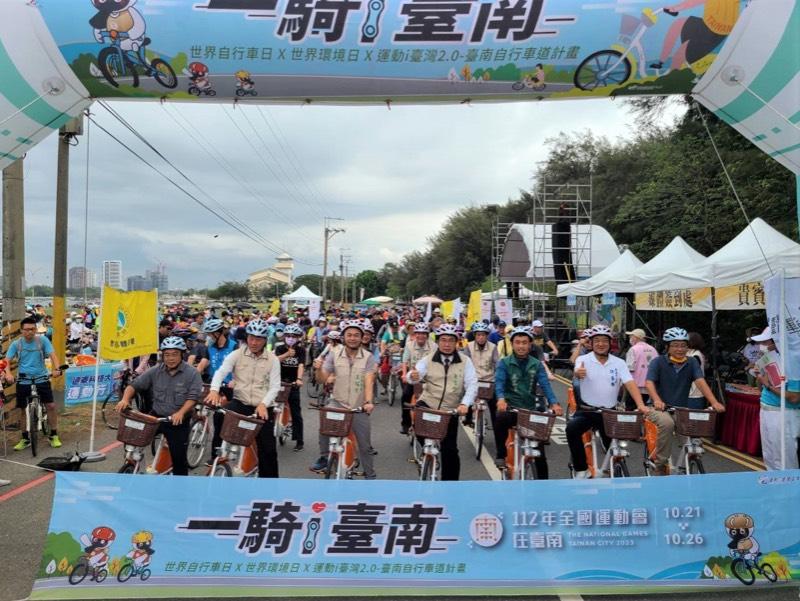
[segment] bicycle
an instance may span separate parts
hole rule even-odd
[[[322,406],[316,409],[320,412],[320,434],[329,437],[329,446],[328,457],[324,473],[325,479],[353,479],[354,473],[359,466],[359,460],[357,456],[357,443],[352,430],[352,423],[354,414],[364,412],[363,408],[354,409]]]
[[[188,93],[199,97],[199,96],[203,95],[213,97],[217,94],[215,90],[209,87],[201,88],[195,85],[191,85],[188,89]]]
[[[422,460],[422,446],[414,431],[415,416],[413,411],[420,396],[422,391],[422,384],[418,383],[413,385],[413,392],[411,402],[403,405],[403,408],[410,410],[410,418],[411,424],[408,429],[409,444],[411,449],[411,455],[407,461],[417,464],[418,470],[421,466]]]
[[[246,89],[240,87],[236,89],[235,93],[237,97],[253,96],[254,97],[258,95],[258,92],[254,88]]]
[[[82,582],[87,576],[91,575],[90,580],[99,583],[104,581],[108,575],[108,571],[105,564],[96,567],[90,566],[87,557],[81,557],[69,575],[68,580],[71,585],[76,585]]]
[[[485,434],[489,427],[489,417],[487,401],[493,397],[494,391],[494,383],[487,381],[479,381],[478,386],[478,394],[475,402],[472,407],[473,412],[474,444],[476,460],[480,460],[484,446]]]
[[[101,73],[112,86],[119,87],[118,79],[128,76],[132,78],[133,87],[139,87],[139,75],[136,69],[137,66],[143,68],[145,75],[151,76],[160,84],[169,89],[173,89],[177,87],[178,80],[172,67],[165,61],[157,57],[148,62],[146,55],[146,47],[152,41],[146,36],[138,50],[123,50],[120,45],[122,40],[129,38],[128,34],[114,31],[106,31],[101,33],[104,41],[108,40],[110,45],[100,50],[97,59]]]
[[[48,419],[47,411],[40,400],[37,385],[47,383],[51,378],[50,374],[44,376],[34,377],[24,373],[19,373],[18,384],[26,384],[30,385],[30,395],[25,412],[26,430],[28,432],[31,451],[33,457],[37,457],[38,445],[38,434],[40,430],[46,439],[51,435],[51,428]],[[62,371],[68,369],[68,365],[62,365],[58,369]]]
[[[167,423],[171,421],[168,417],[157,417],[148,415],[135,410],[129,409],[120,413],[117,434],[117,439],[124,444],[124,462],[118,470],[119,474],[138,474],[143,472],[142,467],[145,456],[145,450],[153,441],[161,423]],[[154,455],[154,465],[143,470],[150,473],[168,473],[173,466],[165,440],[163,436]]]
[[[510,429],[506,443],[506,464],[501,471],[504,480],[535,480],[540,478],[535,463],[543,454],[540,446],[549,441],[555,421],[556,415],[551,412],[543,412],[512,408],[507,410],[517,414],[517,425]]]
[[[400,375],[402,354],[398,352],[392,352],[390,356],[390,372],[388,386],[388,398],[389,406],[393,405],[395,401],[397,392],[400,386]]]
[[[531,89],[535,91],[543,91],[546,87],[546,83],[534,78],[527,77],[522,80],[516,82],[512,84],[512,89],[516,91],[524,90],[526,88]]]
[[[288,403],[288,399],[292,384],[288,383],[282,383],[279,393],[274,405],[273,410],[274,419],[275,423],[274,428],[274,435],[279,444],[283,446],[288,438],[290,439],[292,432],[291,412]]]
[[[581,62],[575,72],[573,80],[576,87],[585,91],[591,91],[599,87],[613,85],[621,85],[627,81],[638,64],[638,73],[641,80],[647,77],[645,52],[641,41],[646,32],[657,23],[658,16],[665,9],[644,9],[639,17],[631,15],[622,15],[618,44],[612,44],[611,49],[594,52]],[[660,75],[660,70],[655,69],[656,75]]]
[[[705,452],[702,437],[714,437],[716,429],[716,412],[712,410],[701,410],[678,407],[671,407],[666,410],[675,416],[675,431],[683,440],[678,460],[674,463],[671,456],[665,468],[667,474],[671,473],[673,469],[683,474],[706,474],[702,459]],[[657,432],[656,425],[646,420],[645,425],[645,452],[644,463],[645,473],[648,477],[656,468],[654,460]]]
[[[215,411],[224,415],[220,436],[223,441],[218,453],[208,471],[208,477],[256,477],[258,472],[258,456],[256,444],[256,437],[266,422],[254,416],[247,416],[228,410],[216,407]]]
[[[308,396],[312,399],[316,399],[319,397],[322,386],[318,381],[317,383],[316,374],[317,370],[312,361],[312,369],[310,370],[310,374],[306,386],[306,392]],[[314,404],[312,401],[312,406]]]
[[[778,577],[776,572],[771,564],[760,560],[762,554],[759,552],[755,560],[749,558],[740,552],[734,550],[735,557],[731,564],[731,571],[735,577],[741,581],[744,585],[753,585],[757,574],[762,576],[771,583],[777,582]]]
[[[187,449],[187,462],[190,468],[196,468],[200,463],[207,444],[208,439],[211,435],[212,422],[211,417],[211,409],[203,401],[209,393],[210,388],[210,384],[204,384],[201,395],[201,401],[195,405],[195,409],[192,415],[191,419],[189,439]]]
[[[148,567],[144,566],[137,567],[132,561],[126,561],[120,568],[117,577],[118,582],[123,583],[133,577],[138,576],[141,581],[146,581],[151,575],[151,571]]]
[[[116,401],[121,398],[127,386],[131,384],[138,374],[130,369],[125,369],[114,378],[118,380],[118,385],[114,386],[116,394],[112,393],[104,400],[101,409],[101,414],[103,421],[108,428],[113,430],[117,429],[119,420],[114,416]],[[132,400],[132,405],[134,409],[146,414],[148,409],[146,401],[142,394],[136,392]]]
[[[424,440],[421,451],[420,481],[441,481],[441,473],[440,448],[441,442],[447,434],[450,419],[459,412],[455,410],[437,410],[426,407],[415,405],[413,410],[415,429],[415,434]]]
[[[599,432],[590,430],[585,434],[590,434],[590,441],[585,444],[589,469],[592,478],[597,477],[597,473],[609,473],[611,478],[627,477],[631,476],[626,462],[630,454],[628,447],[629,441],[637,441],[641,439],[643,415],[636,411],[623,411],[608,409],[578,409],[583,412],[601,413],[603,420],[603,424],[607,437],[611,439],[602,463],[598,467],[597,460],[597,447],[600,436]],[[570,462],[569,466],[571,477],[575,477],[574,465]],[[602,450],[602,439],[599,446]]]

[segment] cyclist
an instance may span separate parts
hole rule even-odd
[[[258,474],[260,478],[278,478],[278,464],[276,444],[274,433],[274,420],[271,409],[280,390],[280,365],[273,354],[266,350],[268,325],[263,320],[254,319],[245,326],[246,343],[227,356],[220,367],[215,373],[211,383],[211,389],[207,398],[208,402],[214,405],[220,405],[220,389],[223,381],[229,374],[233,373],[233,400],[226,406],[227,410],[246,415],[256,414],[258,418],[268,422],[261,429],[256,439],[258,460]]]
[[[480,383],[490,383],[491,397],[486,399],[490,412],[492,424],[495,424],[497,399],[494,393],[495,371],[499,357],[496,345],[488,341],[490,325],[477,321],[470,327],[474,337],[472,341],[468,342],[463,353],[472,360],[478,379]],[[471,412],[464,420],[464,424],[469,426],[473,424]],[[480,387],[478,396],[480,396]]]
[[[404,350],[401,365],[401,380],[403,383],[402,397],[401,434],[407,434],[411,425],[411,416],[410,409],[406,407],[411,401],[413,396],[414,388],[412,384],[407,382],[407,373],[418,361],[435,350],[434,344],[430,341],[428,325],[424,322],[419,322],[413,326],[413,340],[407,340]]]
[[[281,381],[290,387],[290,391],[288,401],[292,419],[292,438],[295,442],[294,452],[298,452],[304,449],[303,422],[300,400],[300,394],[305,366],[305,358],[306,352],[301,342],[303,335],[303,331],[299,325],[291,324],[286,327],[284,340],[276,346],[273,352],[280,363]]]
[[[499,321],[496,326],[494,331],[490,333],[488,340],[497,346],[499,357],[504,357],[512,354],[511,344],[507,336],[506,330],[507,326],[506,322],[502,321]]]
[[[662,339],[666,344],[666,354],[658,356],[650,362],[647,371],[646,387],[654,410],[648,413],[647,419],[656,425],[658,433],[654,476],[666,475],[666,467],[671,455],[674,424],[673,417],[665,410],[669,407],[689,407],[689,395],[692,384],[696,385],[713,410],[724,413],[725,408],[714,396],[705,379],[700,363],[695,359],[687,357],[689,336],[685,329],[673,326],[664,332]]]
[[[199,399],[202,391],[202,381],[198,372],[182,359],[187,348],[183,338],[171,336],[164,339],[160,346],[162,363],[149,369],[130,383],[126,388],[121,399],[116,406],[117,411],[123,411],[128,408],[135,393],[152,395],[153,403],[150,413],[159,417],[171,417],[171,422],[160,424],[159,429],[166,437],[173,465],[173,474],[177,476],[188,476],[187,450],[190,431],[190,422],[188,418]]]
[[[316,327],[312,327],[308,329],[307,336],[309,347],[309,351],[307,359],[307,363],[310,365],[317,356],[319,356],[325,345],[327,335],[330,330],[326,317],[319,317]]]
[[[478,386],[478,379],[471,359],[456,351],[458,336],[455,326],[447,324],[439,327],[436,333],[437,349],[417,362],[412,370],[407,373],[407,380],[412,384],[420,382],[424,385],[421,396],[417,405],[438,409],[456,410],[460,416],[466,415],[476,398]],[[459,419],[450,419],[446,436],[441,442],[442,481],[458,480],[460,473],[460,462],[457,439]]]
[[[342,340],[340,331],[331,329],[326,336],[327,343],[314,362],[314,366],[318,369],[322,364],[322,362],[327,355],[329,353],[340,345]]]
[[[534,335],[528,328],[518,327],[513,329],[510,335],[513,353],[498,361],[495,376],[495,387],[497,398],[497,415],[495,425],[495,434],[497,450],[496,463],[499,467],[505,465],[507,450],[505,444],[510,428],[517,424],[517,414],[506,410],[510,407],[538,411],[544,409],[536,394],[537,386],[541,388],[547,400],[549,408],[557,415],[562,415],[563,411],[551,387],[548,376],[543,364],[531,354],[531,348],[534,343]],[[536,467],[539,479],[548,479],[548,468],[543,446],[540,455],[536,460]]]
[[[45,358],[49,357],[52,366],[57,366],[61,364],[50,341],[45,336],[36,336],[37,324],[35,317],[26,317],[21,322],[22,337],[12,342],[9,347],[6,357],[7,363],[4,374],[7,385],[14,384],[14,377],[11,371],[10,363],[14,358],[18,358],[18,372],[34,380],[47,377],[48,373],[45,363]],[[31,393],[31,387],[35,384],[40,401],[46,409],[51,430],[49,440],[51,447],[57,448],[62,446],[57,430],[58,420],[57,408],[54,402],[51,385],[49,379],[40,383],[19,382],[16,389],[18,407],[24,412]],[[20,440],[14,447],[14,451],[20,451],[30,446],[29,433],[24,431]],[[58,369],[53,369],[52,377],[58,377],[62,372]]]
[[[533,336],[533,342],[537,347],[541,349],[544,354],[544,360],[548,361],[548,355],[556,358],[559,354],[559,350],[556,344],[545,334],[543,321],[538,320],[534,320],[531,325],[531,332]]]
[[[375,479],[376,475],[373,464],[373,457],[370,451],[371,427],[369,416],[374,408],[374,383],[377,364],[373,355],[362,344],[365,324],[358,320],[349,320],[341,324],[344,344],[331,351],[326,357],[321,370],[323,380],[334,387],[328,405],[352,409],[363,408],[364,412],[353,414],[352,430],[357,442],[359,460],[365,479]],[[313,471],[323,471],[326,466],[329,441],[327,436],[319,435],[320,458],[309,468]]]
[[[151,558],[155,551],[152,547],[153,536],[150,531],[143,530],[135,533],[132,537],[131,542],[134,547],[126,556],[131,559],[136,569],[140,570],[150,565]]]
[[[577,410],[567,423],[566,432],[576,479],[584,479],[588,477],[588,467],[582,437],[585,432],[591,429],[598,430],[606,447],[611,443],[604,431],[602,416],[595,411],[602,408],[611,409],[616,407],[620,390],[623,385],[636,404],[637,409],[646,415],[650,410],[643,403],[640,393],[624,360],[610,354],[612,331],[606,325],[597,325],[589,330],[588,334],[593,352],[577,357],[575,364],[575,375],[580,381],[580,399]]]

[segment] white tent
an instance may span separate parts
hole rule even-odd
[[[644,292],[675,289],[713,287],[717,288],[736,285],[763,280],[784,268],[786,277],[800,277],[800,245],[777,231],[760,218],[756,218],[726,245],[703,261],[691,267],[663,271],[661,275],[653,274],[643,285],[637,285],[636,292]]]
[[[323,298],[311,292],[304,284],[291,293],[281,297],[283,301],[291,302],[308,301]]]
[[[687,268],[697,265],[706,260],[705,256],[695,250],[681,236],[676,236],[662,251],[641,267],[634,272],[633,287],[630,292],[641,289],[654,290],[668,290],[670,286],[661,287],[664,281],[669,278],[676,269]]]
[[[528,300],[533,299],[546,299],[550,297],[547,293],[535,292],[529,288],[523,285],[520,285],[519,290],[519,295],[520,299]],[[481,300],[507,299],[507,288],[504,286],[493,292],[485,292],[481,293]]]
[[[632,291],[634,272],[644,264],[628,249],[609,265],[591,278],[573,283],[558,285],[557,296],[562,297],[569,295],[584,296],[600,295],[604,292],[616,292],[623,293]]]

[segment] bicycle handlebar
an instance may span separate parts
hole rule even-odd
[[[46,380],[52,378],[52,372],[45,375],[37,376],[32,376],[32,375],[20,372],[18,376],[17,380],[21,382],[23,380],[30,381],[33,383]],[[62,372],[69,368],[69,364],[64,364],[56,368],[57,370]]]
[[[352,413],[361,413],[365,412],[364,407],[353,408],[337,407],[333,406],[329,407],[319,407],[311,406],[310,409],[312,410],[321,411],[329,409],[335,409],[340,411],[344,411]]]

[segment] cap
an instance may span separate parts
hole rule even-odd
[[[534,320],[531,325],[531,327],[544,327],[544,323],[539,320]]]
[[[646,335],[643,329],[639,328],[637,328],[630,331],[625,331],[626,335],[633,336],[634,336],[641,339],[645,339]]]
[[[497,327],[505,327],[507,325],[506,322],[501,320],[497,323]]]
[[[761,334],[751,337],[750,340],[757,342],[763,342],[768,341],[773,339],[773,336],[769,326],[763,330]]]

